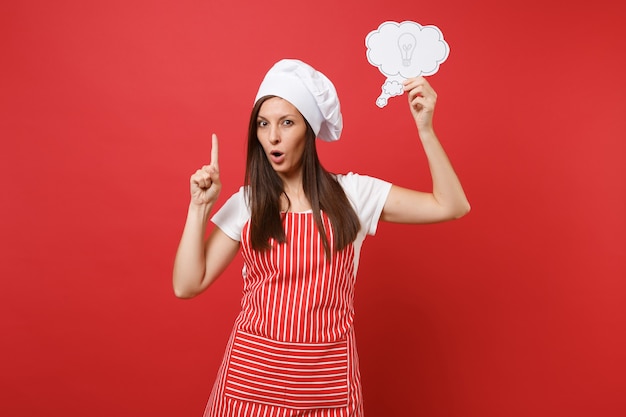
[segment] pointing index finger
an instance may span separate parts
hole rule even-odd
[[[211,159],[211,165],[213,165],[217,167],[219,167],[218,160],[218,152],[219,148],[218,143],[218,139],[216,134],[212,134],[212,138]]]

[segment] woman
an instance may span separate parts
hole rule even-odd
[[[339,101],[333,84],[322,74],[300,60],[282,60],[272,67],[261,84],[250,119],[245,184],[211,219],[218,226],[204,239],[208,219],[221,188],[218,160],[218,140],[213,134],[211,163],[191,175],[191,202],[174,266],[173,281],[175,294],[182,298],[194,297],[204,290],[224,271],[240,249],[244,260],[242,310],[237,319],[204,416],[363,416],[363,411],[358,361],[353,329],[353,306],[354,288],[361,244],[367,234],[374,234],[379,220],[410,224],[438,222],[461,217],[469,211],[469,205],[459,181],[435,134],[432,123],[436,94],[424,78],[418,77],[404,82],[411,112],[430,167],[433,183],[433,192],[421,192],[399,187],[375,178],[354,174],[334,175],[327,172],[319,163],[315,143],[316,137],[328,141],[338,140],[343,127]]]

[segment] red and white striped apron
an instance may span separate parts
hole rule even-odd
[[[332,256],[328,262],[311,212],[305,213],[285,213],[284,220],[287,243],[281,244],[271,241],[271,250],[264,252],[253,251],[250,246],[249,224],[245,225],[242,234],[242,252],[244,260],[242,310],[237,319],[214,387],[205,411],[204,417],[262,417],[363,417],[360,375],[353,328],[354,311],[353,306],[355,277],[354,270],[354,248],[352,244],[339,253],[334,252],[334,242],[331,225],[323,212],[322,217],[331,244]]]

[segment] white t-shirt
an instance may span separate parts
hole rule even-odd
[[[336,175],[338,181],[352,205],[360,221],[361,227],[355,240],[355,274],[357,269],[360,249],[366,235],[375,235],[379,219],[392,184],[376,178],[352,173]],[[241,241],[241,234],[244,226],[251,216],[245,196],[245,188],[241,187],[237,193],[233,194],[211,219],[226,235],[237,241]]]

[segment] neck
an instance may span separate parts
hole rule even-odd
[[[297,175],[286,176],[284,175],[280,175],[283,185],[283,189],[291,198],[291,195],[298,195],[303,194],[303,178],[300,171]]]
[[[297,178],[299,179],[288,182],[284,181],[283,186],[284,192],[281,203],[281,207],[282,211],[301,212],[306,211],[311,209],[311,206],[307,197],[304,192],[301,178]]]
[[[297,198],[304,195],[304,191],[303,188],[302,183],[298,183],[300,184],[289,184],[291,185],[284,184],[284,193],[288,195],[291,199],[293,197]]]

